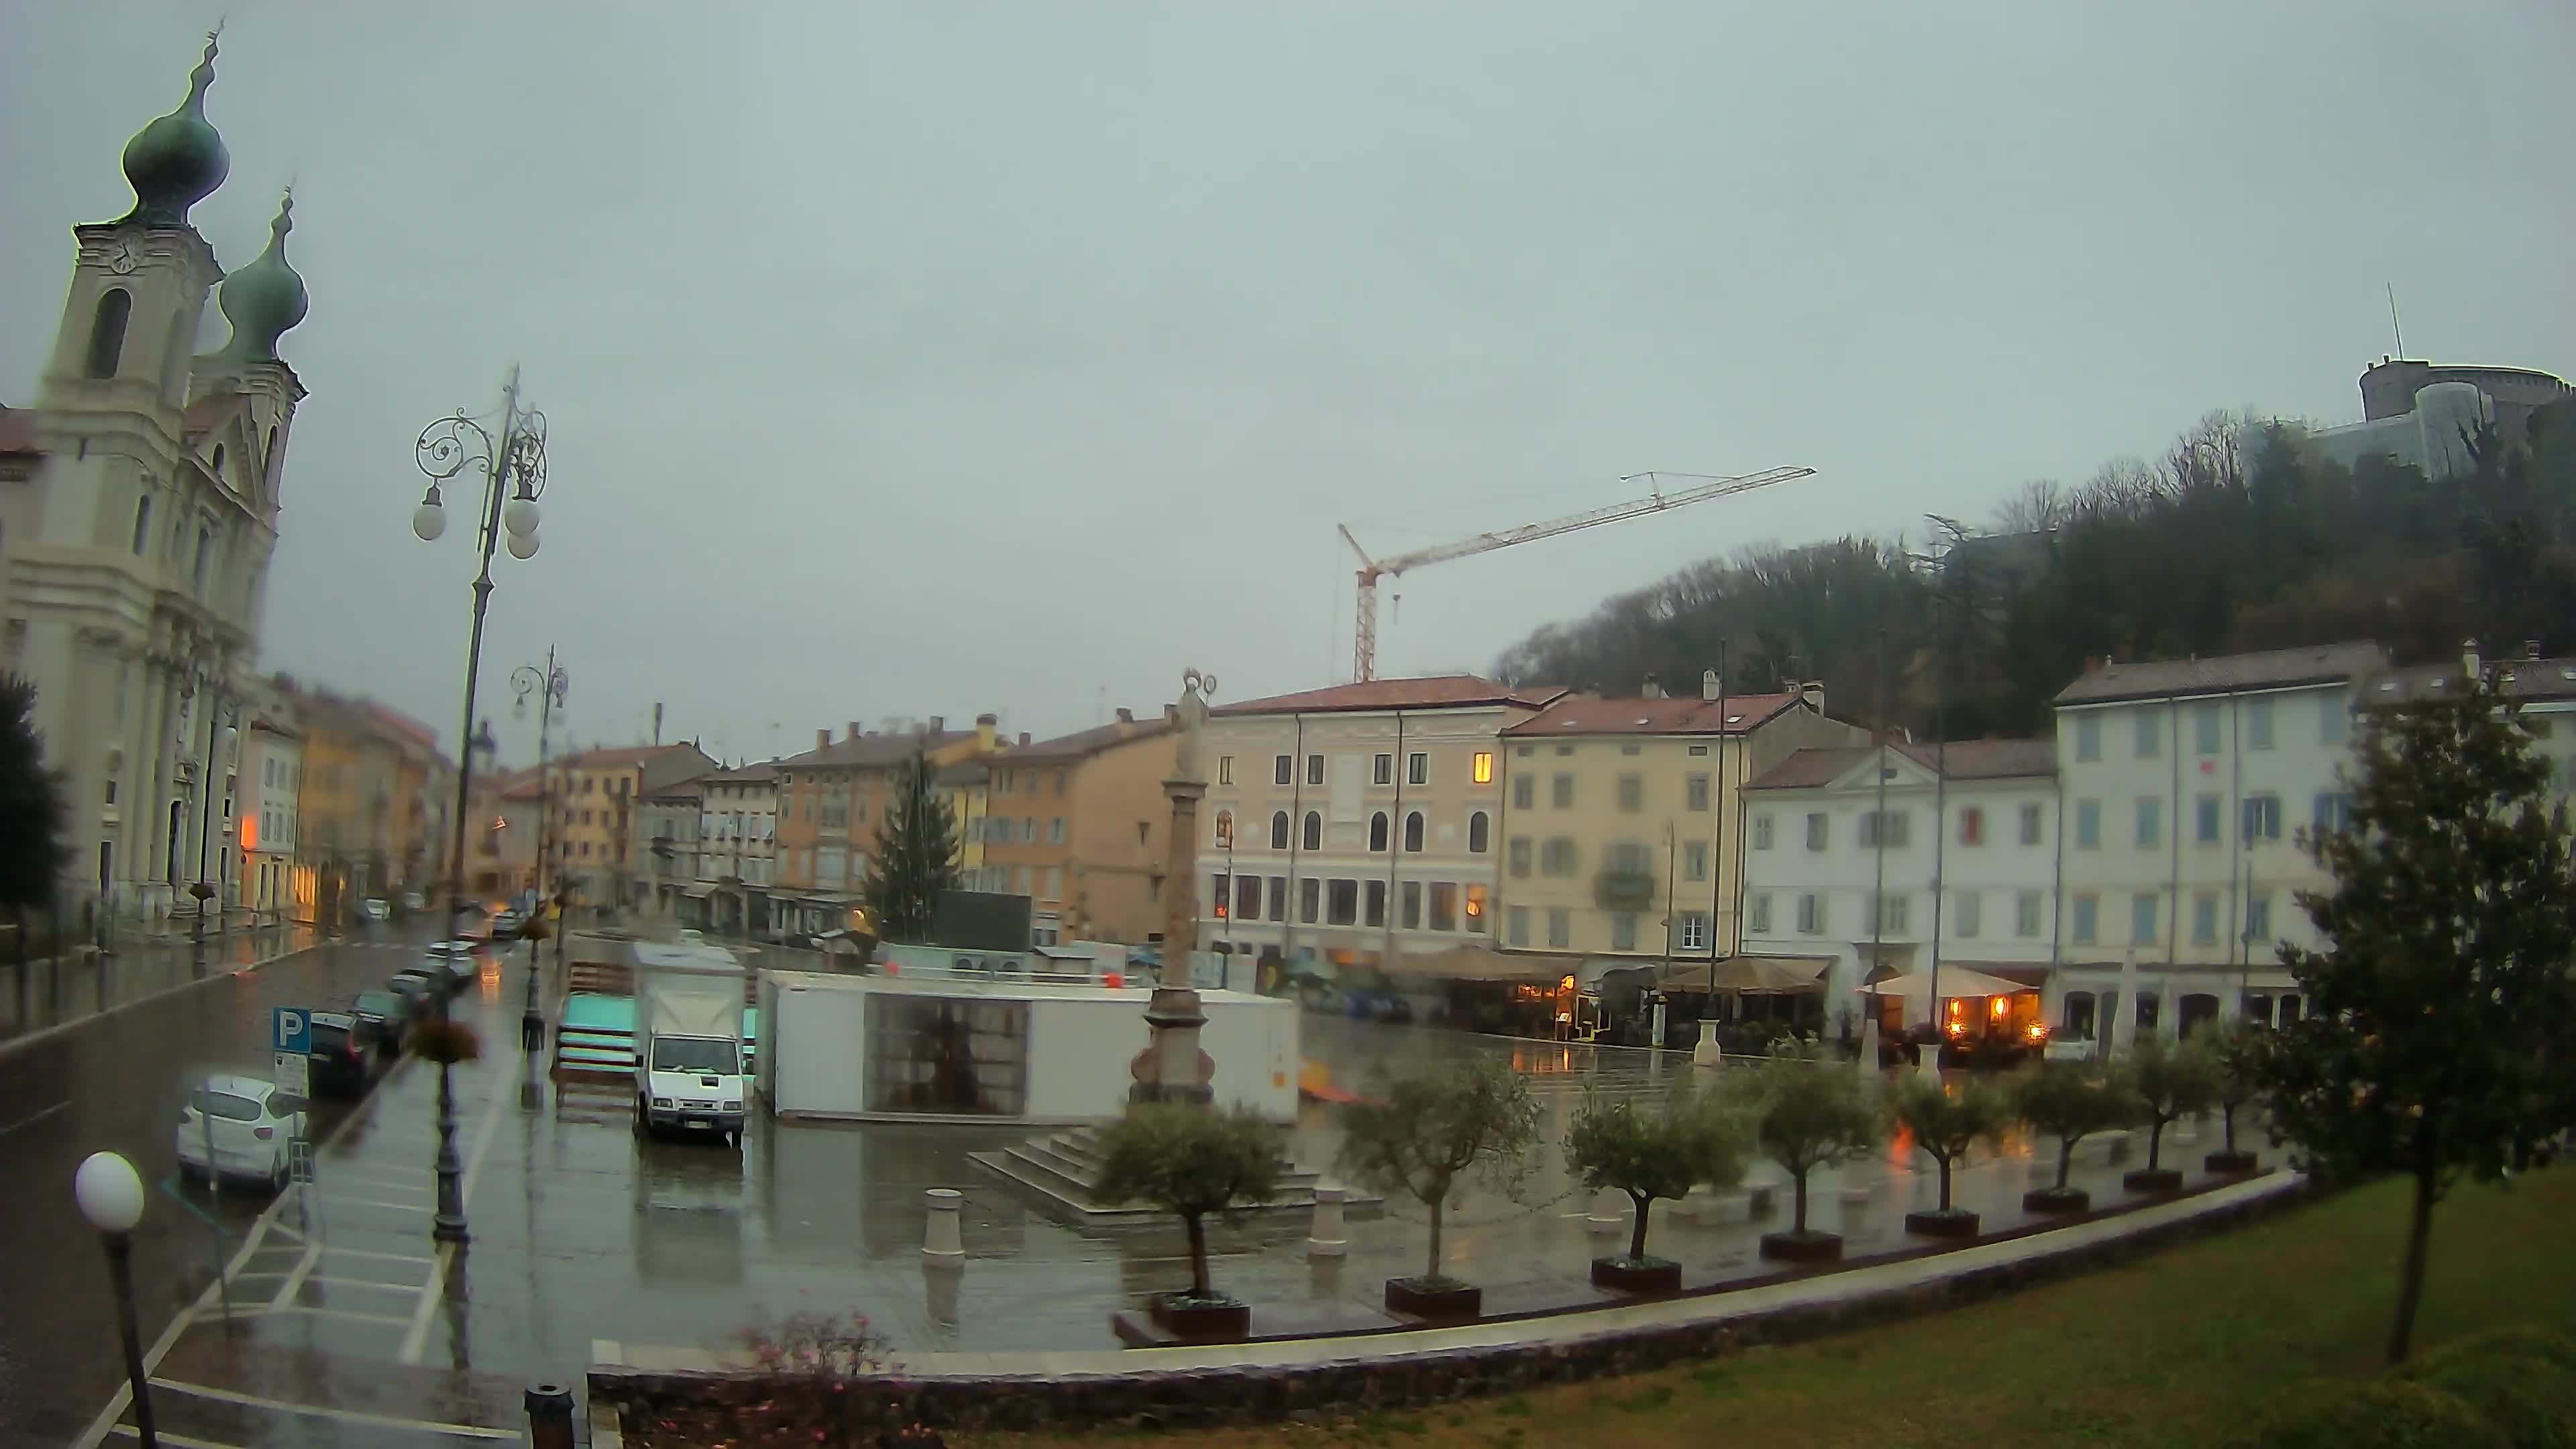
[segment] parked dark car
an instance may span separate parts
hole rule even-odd
[[[364,1033],[353,1016],[334,1013],[315,1013],[310,1020],[309,1073],[312,1094],[353,1097],[364,1094],[372,1065]]]
[[[443,973],[436,975],[422,968],[407,968],[393,974],[387,981],[387,989],[399,994],[409,1003],[411,1016],[416,1019],[431,1012],[447,991],[450,984]]]
[[[354,999],[349,1012],[368,1039],[390,1056],[400,1055],[413,1011],[413,1004],[410,997],[395,989],[360,992]]]

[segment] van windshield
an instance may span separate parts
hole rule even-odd
[[[650,1067],[654,1071],[693,1072],[718,1075],[739,1075],[739,1049],[731,1041],[702,1038],[657,1038],[653,1044]]]

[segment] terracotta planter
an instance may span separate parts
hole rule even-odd
[[[1249,1337],[1250,1305],[1232,1300],[1192,1300],[1169,1294],[1154,1294],[1149,1299],[1149,1313],[1153,1322],[1177,1339],[1195,1343],[1237,1342]]]
[[[2258,1159],[2254,1153],[2247,1151],[2222,1151],[2209,1153],[2204,1160],[2205,1169],[2212,1174],[2225,1175],[2240,1175],[2254,1172],[2259,1166]]]
[[[2123,1188],[2132,1192],[2154,1194],[2169,1193],[2179,1191],[2183,1177],[2179,1170],[2167,1168],[2131,1170],[2123,1175]]]
[[[1635,1294],[1664,1294],[1679,1292],[1681,1269],[1677,1262],[1652,1257],[1636,1262],[1623,1258],[1602,1257],[1591,1260],[1590,1280],[1595,1287]]]
[[[1783,1231],[1763,1234],[1759,1241],[1759,1252],[1763,1258],[1794,1262],[1822,1262],[1839,1260],[1843,1253],[1843,1238],[1838,1234],[1809,1229],[1804,1233]]]
[[[2037,1214],[2075,1214],[2089,1211],[2089,1195],[2085,1190],[2072,1187],[2061,1189],[2051,1187],[2032,1190],[2023,1196],[2022,1205],[2025,1212]]]
[[[1408,1314],[1427,1319],[1450,1321],[1477,1318],[1481,1312],[1481,1288],[1463,1283],[1448,1283],[1438,1286],[1426,1286],[1422,1279],[1394,1278],[1384,1282],[1384,1304],[1389,1311]]]
[[[1907,1213],[1904,1220],[1905,1232],[1918,1235],[1945,1238],[1975,1238],[1979,1233],[1980,1219],[1976,1212],[1954,1208],[1947,1210],[1934,1209]]]

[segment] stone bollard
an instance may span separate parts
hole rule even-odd
[[[960,1223],[962,1193],[954,1189],[937,1188],[927,1190],[925,1194],[928,1211],[922,1254],[928,1263],[962,1267],[964,1256]]]
[[[1625,1227],[1629,1201],[1626,1194],[1616,1189],[1604,1188],[1598,1192],[1586,1218],[1586,1227],[1589,1232],[1599,1235],[1615,1234]]]
[[[1313,1189],[1314,1209],[1307,1249],[1310,1258],[1339,1258],[1347,1253],[1343,1208],[1348,1194],[1343,1187],[1319,1183]]]
[[[536,1383],[525,1390],[523,1402],[529,1423],[529,1443],[536,1449],[574,1449],[574,1396],[568,1388],[554,1383]]]

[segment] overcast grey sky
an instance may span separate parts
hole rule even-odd
[[[1171,698],[1184,664],[1215,670],[1233,699],[1347,676],[1351,580],[1336,521],[1383,553],[1632,496],[1623,473],[1816,467],[1808,482],[1421,572],[1390,591],[1381,673],[1482,667],[1530,628],[1706,555],[1988,510],[2032,476],[2079,480],[2112,455],[2150,452],[2213,406],[2351,420],[2359,370],[2391,349],[2383,283],[2396,284],[2413,354],[2571,370],[2575,10],[2558,0],[2231,0],[2227,3],[1394,3],[607,4],[0,0],[0,124],[13,160],[0,226],[0,401],[32,403],[72,257],[70,226],[123,214],[122,144],[181,97],[205,27],[230,10],[209,111],[233,152],[230,181],[194,214],[227,265],[247,264],[289,176],[312,315],[281,347],[305,381],[265,626],[265,661],[456,728],[472,563],[462,520],[437,547],[410,538],[416,431],[445,410],[491,408],[513,359],[554,428],[541,556],[497,562],[484,695],[507,730],[507,671],[562,646],[581,738],[629,741],[664,700],[666,730],[736,756],[809,746],[817,725],[989,710],[1042,735]]]

